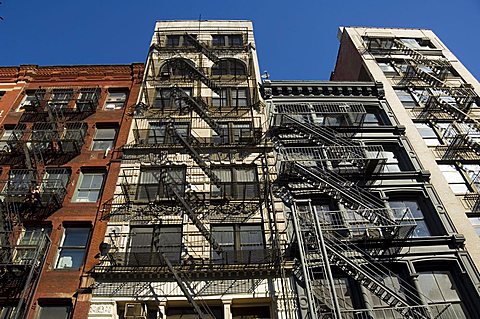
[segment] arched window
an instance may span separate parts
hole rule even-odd
[[[215,76],[231,75],[232,76],[246,76],[247,73],[245,64],[241,61],[236,59],[223,59],[218,62],[212,66],[212,75]]]
[[[190,68],[195,66],[193,62],[189,60],[181,58],[176,58],[174,59],[168,60],[168,61],[164,63],[160,69],[160,76],[188,76],[190,73]]]

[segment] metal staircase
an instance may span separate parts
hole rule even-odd
[[[217,94],[220,94],[221,90],[221,86],[216,82],[210,79],[208,76],[193,65],[185,60],[177,58],[178,59],[173,59],[169,61],[169,65],[174,69],[183,70],[188,73],[188,74],[192,79],[201,81],[204,84]]]
[[[354,211],[373,224],[383,226],[394,226],[398,224],[388,216],[381,215],[379,209],[385,206],[383,202],[369,192],[349,181],[338,174],[332,173],[327,170],[322,170],[315,167],[305,166],[298,163],[293,163],[290,168],[293,173],[300,177],[303,181],[308,183],[314,187],[321,193],[326,193],[343,204],[346,208]]]
[[[202,119],[219,135],[223,134],[223,131],[220,125],[210,116],[209,111],[209,107],[207,103],[200,97],[192,97],[179,87],[172,87],[172,94],[183,101],[197,113],[200,117]]]
[[[193,159],[197,164],[205,173],[215,185],[220,187],[222,181],[214,173],[210,167],[207,163],[201,156],[197,150],[188,142],[186,138],[177,131],[172,123],[168,124],[168,128],[173,134],[177,139],[184,147]],[[192,138],[194,137],[189,136]]]
[[[195,212],[193,207],[201,206],[201,203],[197,203],[193,202],[193,205],[186,199],[182,191],[178,187],[174,179],[170,175],[167,171],[162,171],[160,180],[165,184],[183,208],[185,212],[193,224],[197,227],[201,234],[205,237],[217,254],[222,255],[223,251],[220,244],[216,240],[212,234],[200,220],[197,216],[197,213]],[[188,200],[200,200],[198,197],[190,196]]]
[[[203,43],[198,40],[197,39],[197,38],[193,36],[188,33],[183,34],[193,46],[210,60],[215,63],[218,63],[220,60],[216,54],[211,50]]]

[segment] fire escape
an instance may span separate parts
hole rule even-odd
[[[104,204],[102,217],[111,221],[128,221],[132,223],[143,220],[159,221],[164,224],[184,225],[187,218],[191,234],[182,234],[181,254],[171,257],[159,246],[156,252],[151,252],[148,262],[133,263],[135,252],[120,251],[117,234],[110,234],[109,242],[111,249],[101,264],[93,269],[93,276],[101,276],[106,273],[148,273],[157,280],[175,281],[183,294],[201,318],[207,317],[207,308],[202,306],[202,295],[217,290],[213,279],[202,287],[200,280],[209,276],[223,278],[236,274],[248,278],[256,278],[278,272],[276,236],[269,230],[270,236],[264,246],[243,252],[235,252],[224,249],[224,244],[216,238],[208,223],[223,218],[228,222],[245,222],[256,213],[273,215],[271,206],[265,205],[266,189],[261,185],[268,176],[247,182],[226,180],[219,175],[226,162],[241,161],[256,171],[259,160],[264,170],[266,147],[261,146],[262,130],[260,118],[254,115],[250,104],[221,111],[201,95],[205,89],[201,84],[220,96],[222,92],[222,83],[209,77],[206,71],[184,58],[177,47],[167,58],[163,55],[168,49],[159,37],[158,44],[151,46],[143,88],[143,102],[136,106],[133,122],[133,141],[123,148],[122,167],[141,162],[140,166],[122,170],[116,195]],[[184,51],[193,51],[215,63],[221,60],[213,50],[188,33],[181,33],[182,41],[189,41]],[[156,96],[161,88],[169,98],[160,105],[151,96]],[[185,83],[203,88],[195,95],[185,88]],[[155,182],[155,186],[141,184],[146,175]],[[161,68],[156,65],[162,59],[166,61]],[[250,81],[246,75],[241,81]]]
[[[33,225],[44,220],[62,206],[71,173],[70,169],[61,166],[70,159],[79,154],[85,138],[87,125],[80,121],[96,110],[100,90],[96,88],[73,89],[69,88],[38,89],[22,108],[23,112],[18,123],[6,143],[6,155],[12,159],[20,158],[19,163],[11,160],[9,170],[5,179],[0,181],[2,235],[0,239],[1,249],[0,265],[1,287],[0,298],[2,306],[6,305],[12,309],[11,318],[23,318],[30,304],[50,243],[47,231],[29,226],[23,231],[18,231],[26,224]]]
[[[437,146],[435,150],[437,156],[446,161],[461,161],[465,160],[476,161],[480,160],[480,144],[477,137],[480,133],[480,123],[476,117],[471,111],[474,106],[480,104],[480,98],[469,84],[451,85],[448,79],[452,67],[449,61],[442,57],[433,58],[425,55],[415,49],[409,47],[400,40],[395,39],[394,43],[397,50],[409,57],[406,61],[407,67],[403,80],[410,91],[417,94],[420,106],[411,111],[418,120],[428,121],[436,127],[440,123],[451,123],[442,133],[448,144]],[[471,193],[464,196],[465,201],[474,213],[480,205],[480,195],[476,193]]]
[[[435,317],[427,306],[420,305],[417,293],[406,281],[402,283],[403,294],[383,283],[382,279],[394,275],[380,263],[381,256],[395,256],[402,249],[388,244],[395,240],[408,238],[416,225],[410,211],[388,209],[383,201],[372,193],[361,177],[380,170],[385,160],[382,156],[383,147],[365,145],[360,141],[345,136],[342,129],[349,126],[349,132],[360,128],[366,112],[362,105],[339,105],[335,103],[313,103],[271,103],[271,117],[270,134],[276,145],[279,175],[277,181],[278,195],[290,209],[295,241],[292,245],[297,259],[295,275],[308,304],[305,318],[367,318],[384,317],[390,310],[405,318],[448,318],[448,306],[437,309]],[[387,305],[381,309],[347,309],[340,307],[343,297],[338,295],[335,285],[334,274],[339,272],[351,278]],[[341,210],[319,209],[314,202],[323,196],[335,201]]]

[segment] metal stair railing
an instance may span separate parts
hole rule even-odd
[[[307,167],[297,163],[293,163],[292,169],[308,182],[322,190],[330,194],[341,202],[350,209],[354,210],[364,218],[375,225],[388,226],[396,226],[398,223],[388,217],[378,214],[378,208],[384,208],[384,202],[363,189],[357,186],[353,183],[336,174],[330,173],[324,170],[320,170],[312,167]]]
[[[220,60],[217,55],[212,52],[206,45],[201,42],[195,37],[189,34],[190,33],[185,33],[184,35],[193,46],[210,60],[215,63],[218,63]]]
[[[172,66],[172,67],[187,71],[192,78],[195,79],[199,80],[213,91],[218,94],[220,94],[221,90],[221,86],[216,82],[210,79],[208,76],[198,69],[193,65],[182,59],[177,59],[175,60],[170,62]]]
[[[216,240],[212,234],[200,220],[195,212],[192,206],[185,198],[182,193],[178,188],[177,184],[167,171],[163,171],[161,174],[160,179],[168,189],[172,192],[174,196],[184,209],[184,211],[203,236],[208,240],[212,247],[218,255],[222,255],[223,251],[220,244]]]
[[[198,152],[187,140],[184,136],[183,136],[175,129],[174,124],[170,123],[168,125],[168,129],[174,133],[173,135],[177,138],[189,153],[193,159],[205,173],[216,186],[221,187],[221,181],[218,177],[209,166],[206,161],[202,158]]]
[[[201,97],[195,97],[197,98],[192,97],[179,87],[172,88],[172,93],[184,101],[209,125],[214,131],[220,135],[222,135],[223,131],[220,125],[214,120],[211,117],[208,110],[209,107]]]
[[[288,127],[297,132],[302,133],[312,140],[316,143],[322,145],[326,144],[330,145],[345,146],[350,146],[359,147],[359,142],[339,136],[336,131],[325,126],[316,125],[311,123],[304,123],[288,115],[283,115],[282,125],[283,124]]]

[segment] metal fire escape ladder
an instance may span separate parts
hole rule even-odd
[[[172,92],[176,97],[180,99],[186,103],[215,131],[215,132],[220,135],[224,133],[220,125],[214,120],[211,117],[208,110],[209,107],[201,97],[195,97],[197,98],[192,97],[179,87],[173,87]]]
[[[200,42],[197,38],[193,36],[188,33],[184,33],[190,44],[191,44],[200,52],[204,55],[210,60],[215,63],[218,63],[220,60],[217,55],[213,53],[204,43]]]
[[[173,266],[170,261],[165,255],[166,254],[162,253],[162,257],[164,260],[175,279],[179,287],[183,293],[186,297],[188,301],[192,306],[201,319],[209,319],[210,317],[203,312],[200,307],[194,299],[192,295],[194,294],[194,292],[192,288],[186,281],[182,280],[181,275],[177,273],[177,272]]]
[[[358,282],[383,301],[404,316],[405,318],[426,319],[430,318],[427,307],[414,307],[406,300],[398,295],[398,293],[378,280],[377,278],[383,278],[389,275],[380,269],[380,268],[363,256],[361,252],[348,248],[347,245],[339,240],[334,239],[334,236],[325,236],[325,245],[329,255],[330,264],[335,265]],[[410,292],[406,299],[412,299],[413,292]]]
[[[198,69],[193,65],[183,60],[179,59],[175,61],[174,61],[172,65],[173,66],[181,70],[186,70],[193,79],[195,79],[199,80],[213,91],[218,94],[220,94],[221,90],[221,86],[216,82],[210,79],[208,76]]]
[[[378,208],[384,208],[384,203],[379,199],[363,189],[357,186],[352,182],[347,180],[339,175],[331,173],[326,170],[322,170],[315,167],[306,166],[298,163],[293,163],[291,169],[301,177],[305,181],[311,184],[320,190],[329,194],[350,209],[354,210],[364,218],[375,225],[388,226],[394,226],[398,224],[387,216],[378,215]]]
[[[358,143],[350,139],[345,138],[338,135],[335,130],[329,128],[325,126],[317,125],[309,123],[305,123],[298,120],[288,115],[284,115],[285,119],[283,124],[298,133],[302,133],[310,139],[317,144],[322,145],[328,144],[326,145],[350,146],[354,146],[358,147],[360,145]]]
[[[184,197],[182,193],[178,188],[177,184],[167,171],[161,172],[161,179],[166,186],[171,190],[174,196],[182,206],[184,209],[184,211],[192,222],[198,229],[200,232],[208,241],[217,254],[222,255],[223,251],[220,244],[216,240],[212,234],[199,219],[193,208],[190,204]]]
[[[221,186],[221,180],[216,176],[212,170],[206,162],[200,155],[196,149],[190,144],[184,136],[182,136],[175,128],[173,123],[169,123],[168,128],[186,149],[193,159],[205,173],[216,186]]]

